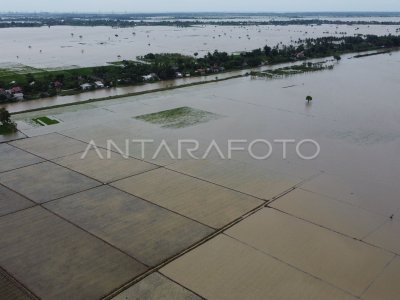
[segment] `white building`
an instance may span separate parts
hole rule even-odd
[[[13,96],[14,99],[19,101],[24,100],[24,94],[22,93],[15,93]]]
[[[154,78],[153,74],[149,74],[149,75],[142,76],[142,77],[144,81],[148,81],[154,79]]]
[[[104,88],[105,87],[103,83],[101,81],[97,81],[94,83],[96,88]]]
[[[92,85],[88,83],[87,83],[80,85],[80,86],[82,90],[90,90],[92,87]]]

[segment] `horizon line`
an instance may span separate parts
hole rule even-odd
[[[400,11],[376,10],[362,10],[358,11],[350,10],[343,10],[321,11],[318,10],[314,11],[310,10],[298,11],[136,11],[138,12],[130,11],[67,11],[20,11],[0,11],[0,14],[7,13],[27,13],[32,14],[49,13],[54,13],[77,14],[81,13],[96,14],[181,14],[231,14],[241,14],[239,13],[248,14],[287,14],[300,13],[304,14],[309,13],[315,14],[316,13],[378,13],[383,13],[400,14]]]

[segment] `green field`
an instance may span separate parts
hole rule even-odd
[[[216,114],[192,108],[188,107],[182,107],[174,109],[159,112],[135,117],[136,119],[148,122],[154,124],[158,124],[165,128],[182,128],[192,126],[196,124],[203,123],[219,118],[220,116]]]
[[[16,132],[16,127],[12,125],[0,125],[0,135],[6,135],[11,134],[15,132]]]
[[[45,126],[42,124],[49,125],[47,126],[52,125],[59,124],[60,122],[56,120],[52,119],[48,117],[41,117],[37,118],[34,118],[33,120],[36,124],[40,124],[38,125]]]
[[[17,85],[23,86],[27,86],[32,79],[36,82],[42,82],[48,85],[52,80],[56,80],[58,77],[62,78],[64,83],[64,87],[70,87],[76,88],[77,85],[75,80],[77,76],[87,76],[93,74],[93,67],[82,68],[64,69],[40,69],[21,64],[16,64],[14,65],[0,66],[0,85],[6,86],[15,81]]]

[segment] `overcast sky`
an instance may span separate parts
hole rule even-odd
[[[193,12],[197,11],[206,12],[215,12],[219,11],[232,12],[237,11],[246,12],[272,12],[327,11],[400,11],[400,0],[10,0],[8,1],[2,0],[0,11],[26,11],[71,12],[144,12]]]

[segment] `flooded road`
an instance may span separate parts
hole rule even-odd
[[[52,97],[29,101],[24,101],[2,104],[1,103],[0,107],[5,107],[9,112],[14,113],[60,105],[76,103],[82,102],[95,99],[119,96],[130,94],[155,91],[161,89],[166,89],[188,85],[198,83],[205,83],[213,81],[217,79],[219,80],[228,79],[237,76],[242,76],[253,70],[258,71],[277,68],[296,64],[300,64],[303,62],[299,62],[295,63],[288,63],[271,66],[267,66],[251,69],[240,70],[227,72],[204,76],[194,77],[188,77],[179,79],[169,80],[130,86],[105,89],[100,89],[69,96],[58,96]],[[321,61],[321,59],[309,60],[313,62]]]
[[[16,113],[36,109],[44,108],[61,105],[83,102],[96,99],[100,99],[110,97],[115,97],[139,93],[143,93],[160,90],[161,89],[168,89],[198,83],[206,83],[211,82],[217,79],[219,80],[228,79],[238,76],[243,76],[247,74],[251,71],[262,71],[302,64],[304,62],[300,61],[295,63],[287,63],[268,66],[264,66],[256,68],[233,71],[198,77],[192,77],[148,83],[130,86],[105,89],[100,89],[69,96],[58,96],[52,97],[29,101],[24,101],[2,104],[0,106],[5,108],[12,113]],[[332,58],[323,58],[319,59],[307,60],[314,63],[328,60],[332,60]],[[355,53],[342,56],[344,60],[353,59]],[[285,88],[292,87],[291,84]]]
[[[217,74],[206,76],[185,78],[172,80],[161,81],[157,82],[131,86],[112,88],[96,90],[68,96],[57,96],[35,100],[10,103],[0,105],[0,107],[4,107],[12,113],[35,109],[43,108],[66,104],[77,103],[88,100],[102,98],[120,96],[128,94],[137,93],[149,92],[160,89],[166,89],[196,83],[206,82],[214,80],[217,78],[220,79],[228,78],[245,74],[247,71],[237,71],[233,72],[228,72],[220,74]]]

